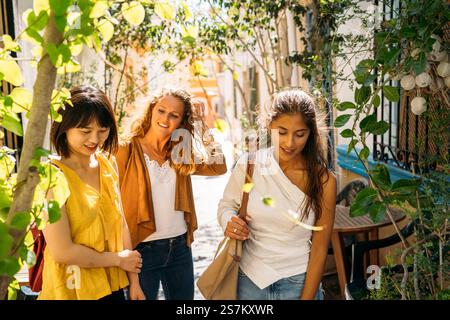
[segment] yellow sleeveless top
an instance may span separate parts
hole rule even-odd
[[[100,153],[96,154],[100,171],[100,187],[99,191],[82,181],[74,170],[55,160],[51,160],[57,165],[63,174],[58,175],[55,189],[71,191],[63,195],[60,191],[58,202],[62,205],[64,202],[70,226],[72,239],[74,243],[86,246],[100,252],[119,252],[123,250],[122,229],[122,210],[120,199],[118,176],[111,162]],[[79,300],[89,299],[93,300],[101,298],[129,285],[126,272],[118,267],[96,268],[81,268],[77,266],[70,266],[56,263],[46,247],[44,254],[43,284],[38,299]]]

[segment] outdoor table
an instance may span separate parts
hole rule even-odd
[[[345,287],[347,283],[347,269],[348,271],[347,261],[345,258],[345,248],[343,238],[344,235],[355,234],[361,233],[369,236],[369,240],[378,240],[378,228],[391,224],[388,216],[386,215],[385,219],[377,223],[373,222],[371,218],[368,215],[356,217],[349,217],[350,208],[345,206],[337,205],[336,208],[335,219],[331,239],[335,260],[337,274],[342,297],[344,297],[345,291]],[[370,264],[378,265],[378,250],[371,250],[369,254]],[[400,211],[396,209],[390,209],[396,222],[403,220],[406,216]]]

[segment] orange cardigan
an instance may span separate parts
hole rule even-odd
[[[116,158],[119,172],[120,188],[125,216],[131,236],[133,247],[135,247],[156,230],[152,197],[150,180],[146,165],[142,148],[137,139],[133,138],[131,141],[120,145]],[[189,175],[185,176],[176,172],[176,181],[175,210],[183,211],[188,231],[187,242],[190,246],[194,238],[193,233],[197,228],[197,221],[193,196],[191,179]],[[227,169],[224,158],[224,164],[202,164],[198,165],[194,174],[200,175],[211,176],[221,175],[226,173]]]

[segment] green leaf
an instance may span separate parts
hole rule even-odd
[[[380,164],[376,164],[370,171],[372,178],[376,184],[384,190],[389,190],[391,186],[390,174],[388,170],[385,165]]]
[[[367,187],[359,192],[351,205],[350,210],[350,215],[351,217],[362,216],[368,213],[369,213],[369,209],[370,207],[373,203],[377,196],[377,191],[371,187]]]
[[[46,46],[46,50],[49,56],[51,61],[54,66],[60,66],[58,65],[59,63],[58,58],[60,54],[59,51],[54,43],[48,43]]]
[[[59,220],[61,215],[61,209],[58,202],[52,200],[50,201],[49,201],[48,205],[49,223],[53,223]]]
[[[27,29],[25,33],[38,44],[41,45],[42,45],[44,41],[43,37],[39,34],[39,32],[33,29]]]
[[[32,9],[27,9],[22,15],[22,20],[25,22],[28,29],[33,29],[34,31],[38,31],[42,30],[46,27],[48,20],[48,13],[45,11],[41,11],[37,16],[35,13]]]
[[[114,26],[110,21],[106,19],[103,19],[99,21],[98,28],[102,36],[103,40],[103,41],[107,42],[113,37],[114,33]]]
[[[36,159],[40,160],[43,157],[48,157],[51,153],[51,151],[43,148],[38,147],[35,151],[33,158]]]
[[[364,105],[368,100],[370,96],[371,92],[371,88],[366,86],[362,86],[364,87],[358,88],[355,91],[355,102],[359,105]]]
[[[366,132],[370,126],[376,123],[377,119],[377,118],[376,114],[372,114],[367,116],[359,123],[359,126],[362,132]]]
[[[62,33],[64,33],[67,25],[67,18],[64,16],[55,16],[55,23],[58,30],[59,31]]]
[[[4,153],[3,150],[6,147],[2,147],[0,155],[0,180],[4,180],[8,179],[10,174],[13,172],[15,165],[16,162],[14,157],[10,154]],[[1,185],[0,191],[5,192],[4,186],[5,187],[7,188],[6,184],[5,186]]]
[[[125,2],[121,4],[123,5],[122,6],[121,10],[124,18],[133,26],[137,26],[141,24],[144,20],[145,16],[145,10],[141,3],[137,1],[133,1],[129,4]]]
[[[17,298],[17,293],[19,289],[20,291],[20,286],[18,281],[16,280],[18,279],[14,279],[8,286],[8,300],[11,301],[16,300]]]
[[[354,136],[354,132],[350,129],[346,129],[344,130],[340,133],[342,137],[346,138],[350,138]]]
[[[18,135],[19,136],[23,136],[23,131],[22,126],[19,119],[16,117],[9,114],[4,114],[2,119],[1,124],[5,129],[14,133]]]
[[[72,3],[73,0],[49,0],[50,7],[53,12],[54,12],[56,16],[62,16],[66,14],[67,10]]]
[[[33,97],[32,92],[25,88],[19,87],[15,87],[9,96],[13,99],[12,112],[17,113],[28,111],[30,110],[32,103],[32,99]]]
[[[24,81],[23,79],[21,70],[16,61],[12,60],[0,60],[0,71],[3,75],[3,80],[8,82],[14,85],[15,86],[20,86],[22,85]]]
[[[17,52],[20,51],[20,47],[18,43],[14,41],[10,35],[4,34],[2,37],[4,48],[5,50]]]
[[[381,99],[379,95],[377,95],[372,98],[372,103],[375,108],[378,108],[379,107],[381,103]]]
[[[7,225],[1,222],[0,223],[0,261],[6,257],[7,257],[12,247],[13,243],[13,239],[11,235],[9,233],[9,229]],[[1,271],[0,274],[2,274]]]
[[[380,202],[374,202],[369,208],[369,214],[373,222],[374,221],[376,223],[381,222],[385,217],[386,210],[386,206],[384,203]]]
[[[190,11],[187,3],[185,2],[182,3],[185,15],[186,20],[190,19],[191,17],[192,19],[192,15]]]
[[[354,139],[352,139],[348,146],[347,153],[349,154],[354,148],[358,142],[358,140]]]
[[[175,16],[175,11],[173,7],[170,3],[166,2],[157,2],[155,5],[155,12],[160,18],[171,21],[174,20]]]
[[[351,116],[350,114],[343,114],[345,115],[341,115],[336,118],[334,123],[334,127],[338,128],[343,126],[347,123]]]
[[[5,274],[11,277],[14,277],[17,272],[19,272],[21,267],[20,266],[18,258],[10,257],[6,257],[5,259],[1,260],[0,261],[0,274]]]
[[[371,85],[375,79],[377,77],[376,76],[373,72],[375,65],[375,61],[371,59],[364,59],[366,60],[361,60],[356,67],[354,72],[356,82],[365,86],[367,85]]]
[[[99,18],[105,15],[106,11],[109,7],[108,2],[105,0],[98,0],[94,5],[89,15],[90,18]]]
[[[7,194],[1,191],[0,192],[0,210],[5,209],[9,209],[12,202],[12,201],[11,197]]]
[[[274,200],[270,197],[263,197],[262,200],[263,204],[267,206],[274,207]]]
[[[66,63],[70,61],[72,55],[69,46],[65,44],[60,44],[58,47],[58,51],[59,53],[62,57],[62,63]]]
[[[400,179],[395,182],[394,182],[392,186],[391,191],[395,192],[408,193],[416,192],[418,190],[420,183],[421,183],[419,179]]]
[[[368,157],[370,153],[370,152],[367,146],[366,146],[360,151],[359,155],[362,160],[366,160]]]
[[[13,217],[12,221],[11,222],[11,227],[16,229],[19,230],[23,230],[30,224],[31,220],[31,216],[29,212],[17,212]]]
[[[57,70],[57,74],[74,73],[79,72],[81,68],[81,65],[76,61],[72,59],[70,61],[65,64]],[[67,102],[69,104],[71,103],[69,99]]]
[[[414,71],[417,75],[423,72],[425,72],[424,71],[426,67],[426,63],[427,61],[426,56],[424,52],[421,52],[418,57],[417,61],[414,61],[413,66]]]
[[[386,121],[382,120],[370,126],[369,125],[368,131],[373,134],[376,135],[381,135],[385,133],[389,130],[390,126]]]
[[[356,109],[356,105],[354,103],[350,102],[344,102],[340,103],[337,107],[337,109],[340,111],[344,111],[348,109]]]
[[[397,87],[388,86],[384,86],[383,89],[384,96],[390,101],[394,102],[398,102],[400,98],[399,94],[398,89]]]
[[[93,33],[91,36],[93,46],[96,52],[99,53],[101,50],[101,40],[98,34],[99,33]]]
[[[225,120],[219,118],[214,121],[214,126],[219,132],[223,133],[230,128],[228,124]]]

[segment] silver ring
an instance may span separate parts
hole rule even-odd
[[[237,232],[237,228],[234,228],[233,231],[233,233],[236,233]]]

